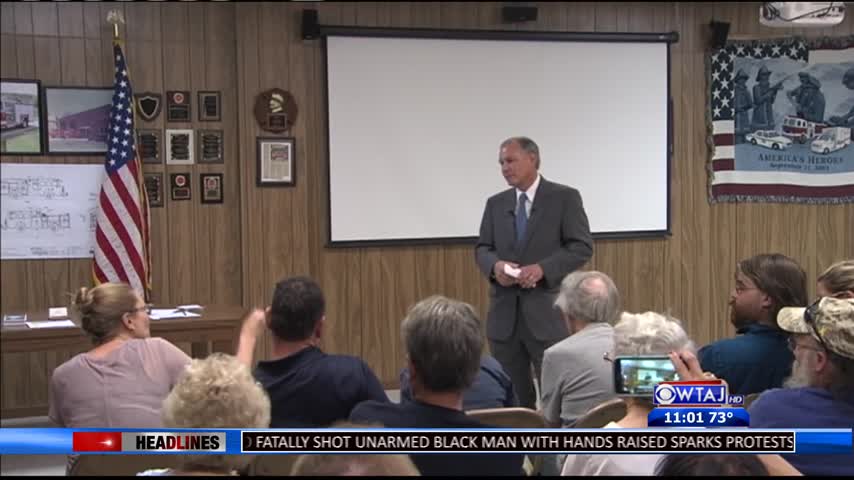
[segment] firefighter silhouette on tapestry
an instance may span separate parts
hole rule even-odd
[[[735,83],[734,94],[734,116],[735,138],[735,143],[743,143],[745,140],[745,135],[751,132],[750,111],[753,106],[751,95],[746,85],[746,81],[748,76],[742,69],[738,69],[734,78]]]
[[[801,118],[810,122],[815,122],[819,123],[824,121],[825,101],[825,96],[820,92],[821,85],[820,81],[808,73],[800,71],[799,76],[802,85],[786,93],[788,97],[796,107],[797,117]]]
[[[773,106],[778,92],[782,87],[782,81],[772,86],[769,81],[771,72],[764,64],[758,72],[756,79],[757,83],[753,88],[753,98],[754,106],[752,120],[752,130],[774,130],[775,126],[773,110]]]
[[[831,125],[839,127],[848,127],[852,128],[852,139],[854,139],[854,106],[853,104],[848,113],[838,116],[831,116],[829,122]],[[854,67],[847,70],[843,76],[842,82],[844,86],[850,90],[854,90]]]

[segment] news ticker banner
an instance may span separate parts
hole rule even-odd
[[[157,429],[32,429],[2,428],[0,432],[0,454],[203,454],[401,453],[700,453],[785,453],[852,454],[852,429],[736,429],[726,428],[704,429],[667,428],[627,429],[268,429],[177,430]]]

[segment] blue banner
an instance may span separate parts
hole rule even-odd
[[[679,408],[655,408],[648,415],[648,427],[749,427],[749,416],[745,408],[689,408],[681,407]]]
[[[847,434],[843,431],[838,433],[820,429],[801,429],[795,431],[796,437],[796,452],[799,454],[852,454],[852,436],[850,429]]]
[[[630,429],[304,429],[100,429],[0,428],[0,454],[224,454],[389,453],[494,453],[511,452],[534,453],[683,453],[699,452],[756,453],[852,454],[852,429],[784,429],[706,428],[699,423],[748,422],[742,409],[656,409],[655,420],[690,423],[691,427]],[[674,417],[669,410],[677,410],[681,416]]]

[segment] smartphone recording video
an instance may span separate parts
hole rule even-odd
[[[668,356],[622,356],[615,359],[613,363],[614,367],[614,381],[616,393],[620,395],[635,396],[652,396],[655,387],[659,382],[680,380],[672,363]]]

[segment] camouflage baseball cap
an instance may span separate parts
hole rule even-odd
[[[809,307],[787,307],[780,310],[777,317],[777,323],[784,330],[792,333],[805,334],[810,334],[828,349],[837,354],[850,359],[854,359],[854,299],[838,299],[830,297],[824,297]]]

